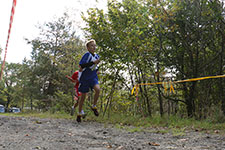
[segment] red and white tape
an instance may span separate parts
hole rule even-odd
[[[13,19],[15,11],[16,3],[18,1],[14,0],[13,1],[11,12],[10,20],[8,32],[7,41],[6,43],[5,52],[4,58],[1,69],[0,81],[2,78],[3,72],[5,64],[5,63],[7,52],[8,45],[10,37],[11,30],[13,21]]]

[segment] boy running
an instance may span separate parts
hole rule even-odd
[[[97,73],[98,69],[97,64],[99,64],[100,60],[99,59],[99,55],[95,53],[96,48],[96,44],[95,40],[91,40],[86,43],[86,47],[88,51],[88,52],[84,54],[79,64],[83,70],[79,81],[80,83],[78,91],[82,93],[81,96],[81,98],[79,104],[79,113],[77,117],[77,122],[81,122],[82,112],[82,107],[87,94],[88,93],[90,88],[93,89],[94,89],[95,92],[93,105],[91,108],[95,115],[98,116],[99,114],[96,107],[97,101],[99,97],[100,91],[100,86],[99,86]]]
[[[75,93],[74,100],[75,103],[74,104],[72,107],[71,112],[71,116],[75,115],[74,114],[74,111],[77,106],[78,106],[79,102],[79,101],[81,94],[78,90],[79,84],[79,80],[81,73],[81,69],[78,71],[74,72],[72,76],[71,77],[67,75],[66,76],[71,82],[75,83],[74,88]],[[84,115],[84,111],[82,109],[81,113]]]

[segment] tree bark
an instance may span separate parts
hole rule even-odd
[[[220,93],[220,98],[222,102],[220,103],[222,103],[221,108],[222,111],[224,116],[225,116],[225,93],[223,84],[224,86],[224,78],[221,78],[219,79],[220,83],[219,81]],[[223,74],[223,69],[224,63],[223,58],[224,60],[223,56],[224,58],[223,54],[224,56],[224,51],[225,37],[224,33],[221,33],[222,39],[221,48],[220,63],[220,71],[219,73],[220,75]],[[223,23],[222,26],[223,28]]]

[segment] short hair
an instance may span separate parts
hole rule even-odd
[[[85,45],[86,45],[86,47],[87,49],[89,45],[92,41],[93,42],[96,44],[96,41],[94,39],[90,39],[92,40],[87,41]]]

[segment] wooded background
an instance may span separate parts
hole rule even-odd
[[[81,16],[86,23],[84,30],[86,39],[95,39],[97,43],[97,52],[101,58],[99,79],[101,90],[101,95],[98,102],[98,107],[103,114],[116,112],[131,115],[150,116],[160,114],[161,116],[168,115],[177,115],[185,117],[194,117],[198,119],[205,119],[209,117],[225,117],[225,79],[221,78],[175,84],[173,86],[176,92],[165,91],[163,85],[144,86],[140,86],[138,96],[131,95],[131,91],[134,86],[139,83],[167,82],[200,77],[219,75],[225,74],[225,15],[224,2],[217,0],[123,0],[121,3],[116,0],[109,0],[106,12],[96,8],[89,9],[86,15]],[[33,39],[27,39],[27,44],[32,44],[31,60],[24,59],[22,63],[6,63],[4,74],[0,87],[0,104],[4,105],[8,108],[14,106],[24,109],[26,108],[54,112],[60,111],[69,112],[73,102],[73,85],[65,76],[70,75],[77,70],[79,62],[83,54],[87,51],[84,45],[85,41],[76,35],[76,26],[74,27],[69,15],[66,13],[62,16],[54,21],[43,24],[40,28],[40,36]],[[92,93],[85,104],[90,103]]]

